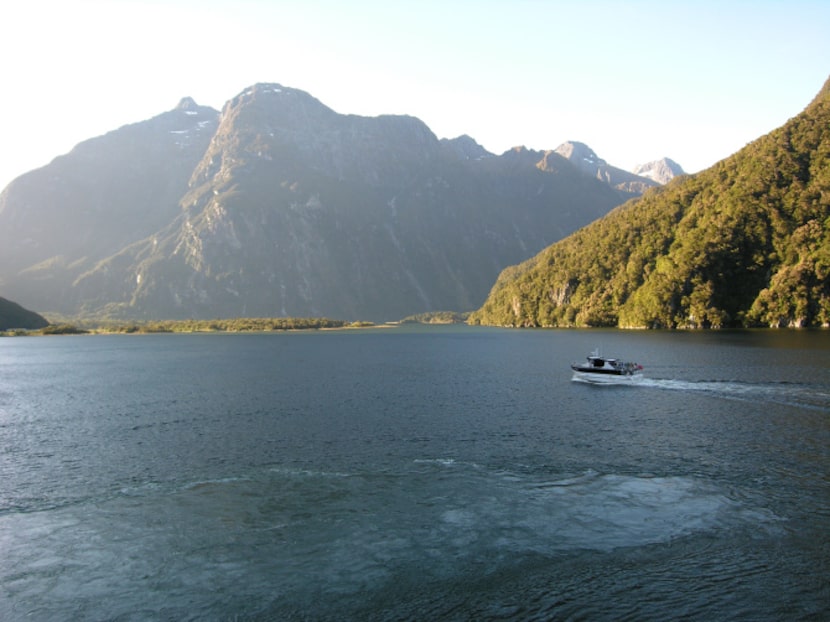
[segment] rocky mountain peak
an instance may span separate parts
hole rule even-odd
[[[636,175],[648,178],[662,185],[667,183],[675,177],[686,174],[679,164],[668,158],[662,158],[662,159],[639,165],[631,172]]]
[[[432,160],[441,149],[438,139],[421,120],[405,115],[384,115],[372,117],[339,114],[304,91],[272,83],[259,83],[245,90],[228,102],[223,110],[221,122],[213,141],[194,179],[199,184],[217,176],[227,179],[230,168],[245,168],[267,174],[290,167],[306,167],[341,181],[352,180],[379,186],[389,179],[413,175],[417,168]]]
[[[572,141],[568,141],[556,148],[555,152],[569,160],[579,168],[594,170],[598,167],[607,165],[606,161],[598,157],[594,151],[584,143]]]
[[[176,106],[175,110],[181,110],[185,111],[190,110],[195,110],[199,108],[198,104],[197,104],[193,98],[188,96],[189,97],[183,97]]]
[[[583,143],[573,141],[569,141],[556,148],[555,152],[571,162],[581,172],[606,183],[619,190],[631,193],[640,194],[650,187],[658,185],[654,180],[633,174],[610,165],[596,154],[590,147]]]
[[[267,116],[264,118],[260,117],[256,119],[271,122],[280,122],[284,124],[302,122],[317,122],[322,119],[336,115],[334,111],[308,93],[299,89],[286,87],[277,83],[258,83],[246,89],[226,103],[223,113],[226,117],[232,117],[241,111]]]
[[[441,139],[442,145],[448,147],[463,160],[477,160],[494,155],[488,151],[468,135],[462,135],[452,139]]]

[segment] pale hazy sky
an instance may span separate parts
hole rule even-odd
[[[708,167],[801,112],[830,75],[830,0],[687,1],[399,0],[9,0],[0,11],[2,113],[0,117],[0,191],[17,175],[44,165],[82,141],[172,109],[184,95],[215,109],[255,82],[276,82],[306,91],[337,112],[362,115],[407,114],[423,120],[439,138],[468,134],[497,155],[517,144],[540,150],[553,149],[569,139],[586,143],[611,164],[627,169],[667,155],[692,173]]]

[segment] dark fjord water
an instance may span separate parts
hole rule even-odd
[[[52,337],[0,340],[0,620],[828,620],[830,614],[830,332],[675,333],[598,331],[522,331],[444,327],[318,333]],[[630,356],[645,365],[646,379],[638,386],[593,386],[572,382],[568,365],[598,346],[608,355]]]

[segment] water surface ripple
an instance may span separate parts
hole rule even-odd
[[[463,327],[401,328],[382,330],[265,334],[54,337],[0,340],[0,620],[565,620],[822,620],[830,617],[830,534],[830,334],[822,332],[635,333],[611,331],[514,331]],[[571,382],[569,364],[595,348],[642,362],[646,377],[634,386],[595,386]]]

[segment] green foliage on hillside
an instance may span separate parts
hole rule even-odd
[[[97,333],[118,334],[190,333],[199,332],[263,332],[293,330],[306,330],[371,327],[376,325],[370,322],[349,322],[324,318],[236,318],[205,320],[163,320],[140,322],[119,323],[111,321],[82,320],[75,324],[65,321],[49,325],[39,330],[22,330],[8,331],[7,336],[34,335],[57,335]]]
[[[71,324],[60,323],[62,324],[52,324],[41,329],[38,333],[44,335],[68,335],[87,334],[89,331]]]
[[[341,328],[351,325],[343,320],[333,320],[325,318],[279,318],[238,318],[203,320],[167,320],[113,325],[106,328],[106,332],[133,333],[229,332],[262,332],[286,330]]]
[[[37,330],[23,330],[17,329],[0,332],[0,336],[64,335],[87,334],[145,334],[168,333],[225,332],[265,332],[295,330],[313,330],[376,327],[375,323],[367,321],[349,322],[324,318],[236,318],[205,320],[163,320],[121,323],[109,320],[97,320],[91,319],[79,320],[76,324],[63,320]]]
[[[741,326],[830,326],[830,90],[827,85],[802,114],[702,173],[678,179],[624,205],[524,263],[503,270],[483,307],[471,315],[469,323],[511,326],[608,326],[654,328],[711,328]]]
[[[434,312],[427,312],[406,317],[400,323],[439,324],[462,324],[466,322],[469,316],[469,312],[440,311]]]

